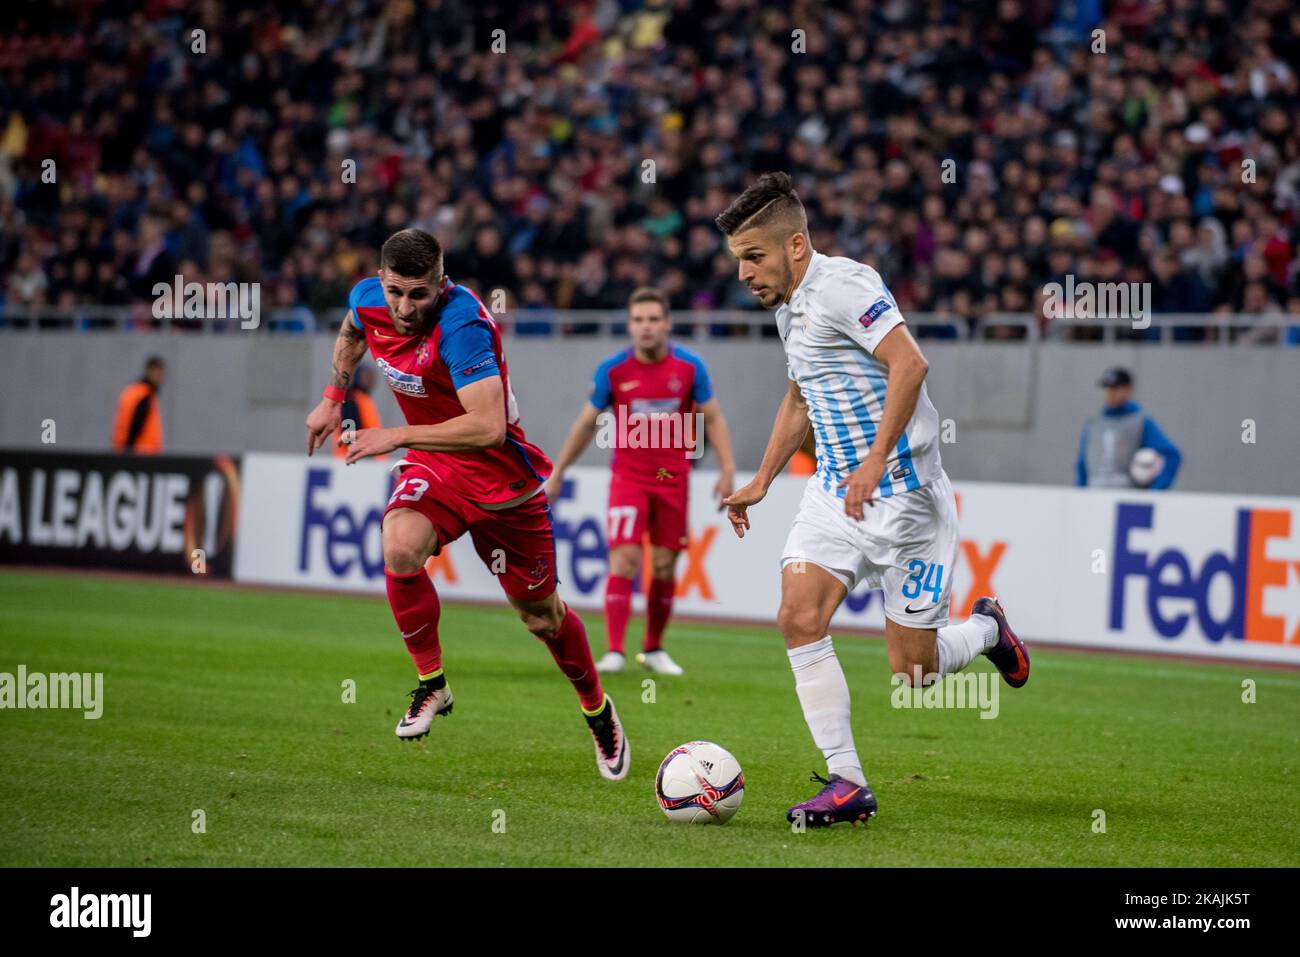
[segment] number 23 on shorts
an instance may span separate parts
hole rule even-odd
[[[424,479],[411,477],[401,480],[395,489],[389,501],[390,505],[397,501],[418,501],[428,489],[430,483]],[[411,489],[407,494],[401,494],[404,489]]]

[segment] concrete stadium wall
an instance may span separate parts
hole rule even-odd
[[[942,447],[944,465],[953,479],[1072,484],[1080,426],[1100,406],[1099,373],[1110,365],[1123,364],[1134,370],[1140,399],[1185,454],[1176,488],[1280,495],[1300,493],[1300,350],[1279,348],[963,343],[926,342],[922,344],[931,363],[928,390],[942,418],[955,421],[955,441]],[[294,452],[305,448],[304,418],[323,388],[330,362],[333,336],[270,336],[262,334],[36,333],[6,330],[0,336],[7,364],[0,410],[0,447],[40,447],[43,420],[54,419],[59,450],[107,450],[116,397],[123,385],[138,375],[145,356],[157,352],[169,361],[162,401],[167,447],[174,452],[251,451]],[[509,337],[505,348],[528,436],[553,455],[557,451],[588,389],[593,368],[622,345],[614,339],[556,340]],[[779,342],[709,340],[688,343],[707,362],[732,430],[741,470],[758,465],[786,381]],[[388,389],[376,388],[376,400],[386,423],[401,421]],[[582,462],[604,465],[608,453],[593,447]],[[1255,420],[1255,443],[1241,441],[1245,419]]]

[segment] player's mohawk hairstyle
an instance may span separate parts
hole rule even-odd
[[[807,231],[807,223],[805,211],[794,189],[791,177],[786,172],[771,172],[763,174],[723,211],[715,220],[716,226],[729,237],[743,230],[780,224],[789,227],[790,233]]]
[[[423,278],[432,272],[435,277],[441,276],[443,269],[443,250],[438,240],[427,232],[414,228],[407,228],[394,233],[382,245],[380,257],[380,266],[406,278]]]

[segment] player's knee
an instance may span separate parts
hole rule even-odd
[[[564,615],[564,606],[559,600],[515,607],[521,621],[532,635],[542,640],[549,640],[559,631]]]
[[[384,541],[384,559],[385,565],[391,572],[401,575],[412,574],[422,568],[427,557],[424,549],[411,542],[394,539]]]
[[[640,569],[640,550],[630,550],[616,549],[610,553],[610,570],[613,575],[626,578],[635,578]]]
[[[934,663],[925,661],[916,656],[903,653],[890,655],[890,664],[893,674],[902,676],[904,683],[910,687],[925,687],[934,681],[936,677]]]
[[[821,619],[821,615],[816,609],[783,603],[778,612],[778,626],[786,639],[819,639],[825,632],[825,624]]]
[[[665,556],[656,555],[652,561],[652,574],[654,578],[662,580],[669,580],[673,578],[675,573],[676,553],[669,553]]]

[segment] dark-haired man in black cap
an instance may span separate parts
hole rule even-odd
[[[1133,377],[1126,368],[1115,367],[1108,370],[1097,384],[1105,390],[1105,406],[1099,414],[1086,422],[1081,436],[1076,472],[1078,486],[1166,489],[1172,485],[1181,462],[1180,451],[1133,398]]]

